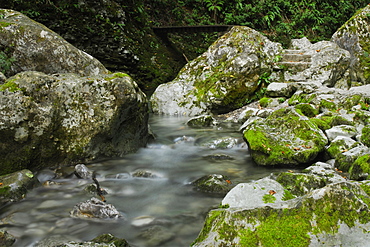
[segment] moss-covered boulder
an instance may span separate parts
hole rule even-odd
[[[283,202],[271,203],[271,205],[254,208],[232,207],[213,210],[209,212],[202,230],[192,246],[204,246],[289,246],[293,247],[300,246],[366,246],[370,240],[370,221],[369,212],[370,198],[359,185],[345,182],[328,185],[322,188],[315,190],[304,196]]]
[[[351,55],[350,71],[351,79],[352,81],[357,82],[355,81],[365,84],[370,84],[370,55],[369,57],[370,49],[370,39],[369,35],[370,29],[370,5],[367,5],[366,7],[360,10],[337,31],[332,37],[332,41],[338,44],[340,47],[349,51]]]
[[[109,72],[99,61],[88,54],[74,47],[60,36],[43,25],[32,20],[19,12],[5,9],[0,9],[0,37],[1,41],[0,46],[5,52],[8,58],[14,60],[7,71],[7,75],[13,75],[20,72],[33,70],[51,74],[56,73],[77,73],[81,75],[95,75]]]
[[[207,127],[214,126],[218,124],[217,120],[210,115],[200,115],[202,116],[198,116],[190,118],[186,123],[189,127]]]
[[[35,176],[30,170],[25,169],[18,172],[11,173],[6,175],[0,176],[0,207],[8,202],[18,201],[24,198],[28,191],[32,189],[36,186],[41,185]]]
[[[350,167],[349,170],[350,178],[354,180],[366,180],[370,179],[370,154],[365,154],[367,155],[363,155],[357,158]]]
[[[10,173],[10,172],[27,168],[33,171],[43,167],[61,165],[70,165],[76,162],[90,160],[100,157],[113,157],[132,152],[145,145],[148,137],[148,107],[146,98],[131,77],[123,73],[83,77],[73,74],[46,75],[40,72],[22,72],[8,79],[6,83],[0,86],[0,165],[0,174]]]
[[[290,107],[274,111],[270,116],[265,119],[257,119],[248,124],[244,131],[244,136],[249,146],[252,157],[257,164],[270,166],[279,165],[296,165],[308,163],[314,160],[324,149],[328,141],[324,133],[312,122],[306,116],[302,115],[294,108]]]
[[[272,42],[258,32],[248,27],[242,26],[235,26],[227,33],[221,37],[203,54],[186,65],[180,72],[175,80],[166,84],[160,85],[153,94],[151,100],[153,110],[155,113],[175,115],[199,115],[207,112],[224,113],[242,106],[247,102],[262,85],[272,70],[272,65],[277,55],[281,52],[282,48],[280,44]]]

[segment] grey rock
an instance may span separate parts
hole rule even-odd
[[[326,130],[325,132],[330,142],[331,141],[332,141],[339,136],[344,136],[349,137],[351,138],[356,136],[357,131],[355,127],[350,125],[337,125],[339,126],[335,126],[330,129]]]
[[[254,182],[246,183],[241,183],[237,185],[229,191],[222,201],[221,205],[225,206],[241,208],[246,209],[250,209],[258,207],[268,206],[273,206],[275,202],[281,202],[283,198],[284,193],[284,189],[282,185],[276,181],[272,179],[268,178],[264,178]]]
[[[83,164],[77,164],[75,167],[75,173],[77,177],[84,179],[91,179],[92,177],[92,172]]]
[[[82,75],[96,75],[104,73],[108,73],[108,70],[97,60],[88,54],[76,48],[63,39],[63,38],[43,25],[34,21],[17,11],[5,9],[0,9],[0,13],[2,16],[0,28],[0,35],[1,45],[5,47],[11,47],[9,57],[13,57],[15,61],[12,65],[8,74],[13,75],[23,71],[38,71],[50,74],[59,73],[76,73]]]
[[[57,165],[70,165],[74,163],[85,162],[102,156],[109,157],[116,157],[132,152],[145,145],[148,139],[148,107],[146,97],[141,91],[131,77],[123,73],[82,77],[75,74],[67,74],[49,75],[39,72],[30,71],[20,73],[7,80],[18,87],[13,91],[5,90],[0,92],[0,136],[5,137],[0,140],[2,147],[0,151],[0,161],[3,165],[0,169],[0,174],[13,169],[28,167],[36,170],[45,167],[49,167]]]
[[[370,81],[369,72],[370,69],[367,63],[368,59],[368,50],[369,52],[368,44],[370,43],[370,39],[369,35],[370,29],[368,20],[368,16],[370,12],[370,7],[368,4],[366,7],[359,11],[349,20],[340,28],[333,34],[331,40],[337,44],[342,48],[348,50],[351,56],[350,59],[350,79],[354,87],[358,81],[363,84],[369,84]]]

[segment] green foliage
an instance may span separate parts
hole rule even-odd
[[[4,51],[0,51],[0,69],[2,73],[6,74],[10,69],[12,64],[15,60],[13,57],[9,57]]]
[[[264,203],[274,203],[276,200],[275,196],[270,194],[265,194],[262,199]]]

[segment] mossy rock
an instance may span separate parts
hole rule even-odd
[[[366,126],[362,129],[361,140],[362,143],[367,146],[370,147],[370,126],[368,125]]]
[[[295,104],[295,109],[299,110],[302,114],[310,118],[314,117],[319,114],[318,108],[317,110],[313,105],[306,103],[301,103],[296,105]]]
[[[283,185],[283,187],[289,191],[292,195],[297,196],[302,196],[315,189],[321,188],[325,186],[327,183],[326,179],[323,178],[315,175],[308,174],[296,173],[282,172],[277,176],[276,181]]]
[[[296,165],[308,163],[316,158],[319,153],[323,151],[325,146],[328,142],[326,137],[322,131],[312,122],[306,117],[297,112],[294,108],[285,108],[274,111],[270,116],[265,119],[259,119],[249,124],[244,131],[244,135],[245,139],[249,145],[252,157],[257,164],[273,166],[276,165]]]
[[[296,199],[288,201],[279,206],[252,208],[231,208],[213,210],[209,212],[202,230],[192,247],[207,246],[267,246],[286,247],[309,246],[320,246],[328,241],[337,245],[349,246],[361,239],[360,246],[366,246],[370,238],[368,234],[370,218],[370,198],[359,185],[345,182],[329,185]]]
[[[366,154],[357,158],[349,169],[350,178],[354,180],[359,180],[370,179],[370,154]]]

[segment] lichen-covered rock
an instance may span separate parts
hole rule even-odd
[[[331,40],[339,45],[340,47],[349,51],[351,55],[350,68],[350,74],[352,82],[359,82],[363,84],[370,84],[370,59],[369,55],[370,51],[370,38],[369,34],[370,30],[370,21],[369,17],[370,11],[370,5],[367,5],[366,7],[360,10],[349,20],[340,28],[334,34]]]
[[[337,171],[334,166],[335,160],[330,160],[325,163],[323,162],[317,162],[314,164],[304,169],[302,172],[305,173],[319,176],[325,180],[327,184],[331,183],[344,182],[346,181],[345,175],[340,172],[342,171]]]
[[[308,118],[298,113],[294,108],[289,107],[274,111],[270,116],[265,119],[261,118],[251,122],[247,125],[243,133],[246,140],[248,142],[252,157],[257,164],[270,166],[279,165],[295,165],[308,163],[316,158],[319,153],[323,151],[328,141],[324,133]]]
[[[0,175],[25,168],[36,170],[43,167],[83,162],[104,156],[113,157],[132,152],[145,145],[148,137],[148,111],[146,98],[133,80],[127,74],[119,73],[85,77],[81,77],[75,74],[65,74],[49,75],[39,72],[22,72],[8,79],[0,94],[0,141],[1,145],[0,156]]]
[[[37,179],[34,175],[30,170],[24,169],[24,170],[1,176],[0,177],[0,206],[4,205],[5,203],[10,202],[18,201],[24,198],[28,191],[32,189],[36,186],[41,185]]]
[[[0,20],[0,42],[1,46],[6,47],[7,56],[12,57],[14,61],[10,69],[6,74],[11,75],[24,71],[38,71],[50,74],[57,73],[76,73],[82,75],[96,75],[104,73],[108,73],[107,69],[97,60],[88,54],[74,47],[57,34],[43,25],[32,20],[19,12],[5,9],[0,9],[0,14],[2,18]]]
[[[213,210],[209,212],[204,226],[198,237],[192,245],[197,247],[204,246],[329,246],[366,246],[370,240],[370,221],[369,212],[370,198],[359,185],[345,182],[326,185],[328,186],[315,190],[304,196],[290,200],[273,203],[269,206],[265,206],[252,208],[232,207]],[[244,197],[251,197],[248,193]]]
[[[74,207],[70,213],[71,217],[84,218],[97,218],[101,219],[118,218],[122,216],[112,204],[108,204],[94,197],[84,202],[79,203],[75,206]]]
[[[261,86],[263,79],[263,75],[271,74],[273,62],[282,49],[281,45],[270,41],[258,32],[248,27],[234,26],[230,31],[220,38],[203,54],[185,66],[173,81],[159,86],[151,97],[152,110],[156,113],[174,115],[200,115],[209,112],[224,113],[242,106],[255,92]]]
[[[339,136],[332,140],[330,144],[327,148],[327,151],[331,158],[336,158],[340,156],[343,153],[351,149],[361,145],[361,143],[357,142],[351,138],[349,137],[343,136]]]

